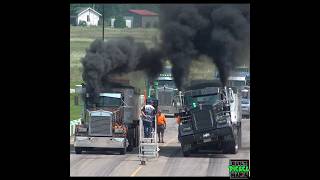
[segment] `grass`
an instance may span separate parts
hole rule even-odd
[[[81,116],[82,106],[81,104],[77,105],[74,105],[74,100],[75,94],[73,93],[74,94],[70,94],[70,121],[72,120],[79,119]]]

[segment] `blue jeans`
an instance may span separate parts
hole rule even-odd
[[[147,121],[143,121],[144,131],[144,138],[151,138],[151,133],[152,129],[151,124],[152,122]]]

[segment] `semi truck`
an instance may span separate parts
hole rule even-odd
[[[188,156],[192,153],[196,152],[200,149],[222,150],[225,153],[237,153],[238,149],[241,144],[241,96],[237,93],[232,88],[222,87],[220,81],[216,80],[210,80],[206,81],[193,81],[190,86],[185,89],[184,94],[183,108],[180,112],[175,114],[179,124],[178,129],[178,139],[181,144],[181,148],[184,156]]]
[[[94,98],[93,94],[86,92],[86,85],[83,83],[79,92],[81,97],[83,98],[83,108],[81,121],[81,125],[76,126],[74,144],[76,154],[80,154],[83,151],[88,151],[101,148],[109,150],[115,150],[120,152],[120,154],[125,154],[126,152],[131,150],[139,145],[139,119],[140,109],[144,102],[144,98],[138,94],[137,89],[129,85],[129,81],[125,81],[121,80],[112,80],[118,85],[114,85],[105,91],[96,95],[99,97]]]
[[[147,85],[147,89],[148,97],[152,97],[158,99],[159,107],[163,114],[167,116],[174,116],[174,113],[176,113],[181,105],[181,99],[179,95],[179,92],[175,85],[175,83],[171,73],[171,66],[165,66],[163,70],[156,79],[152,80],[148,80]]]

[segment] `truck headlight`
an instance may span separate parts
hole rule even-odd
[[[183,132],[191,131],[192,130],[191,127],[186,127],[188,128],[183,128]]]
[[[219,117],[216,119],[216,122],[220,124],[223,124],[227,123],[227,118],[226,118],[223,116]]]
[[[80,133],[86,133],[87,132],[87,128],[80,126],[82,125],[77,125],[76,127],[76,131]]]
[[[207,138],[211,136],[210,135],[209,133],[205,133],[204,135],[203,133],[203,138]]]

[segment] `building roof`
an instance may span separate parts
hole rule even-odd
[[[154,12],[147,10],[136,10],[130,9],[129,12],[135,14],[143,16],[158,16],[158,14]]]
[[[96,13],[97,15],[102,16],[100,13],[93,9],[89,7],[83,7],[81,8],[82,7],[78,8],[77,9],[75,12],[76,15],[79,15],[83,13],[88,10],[90,10]]]

